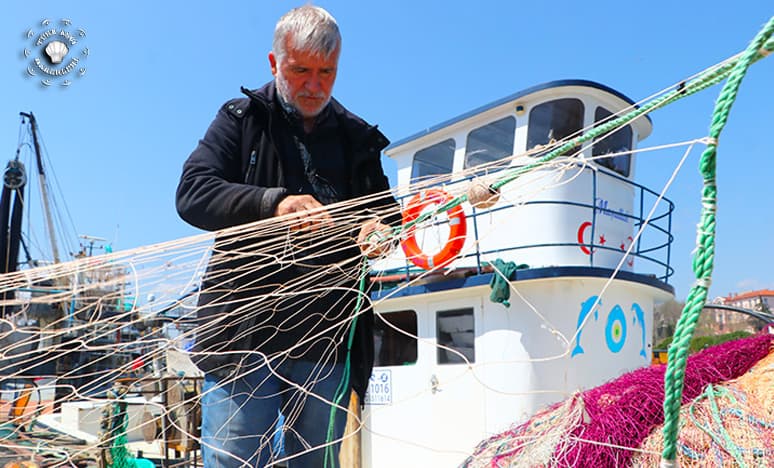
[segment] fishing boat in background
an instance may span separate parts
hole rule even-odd
[[[6,166],[0,203],[0,266],[5,277],[24,276],[32,269],[45,266],[53,268],[64,262],[80,259],[83,266],[64,276],[51,274],[49,279],[31,275],[23,287],[4,285],[0,310],[0,422],[9,432],[10,438],[4,437],[7,447],[0,449],[0,459],[10,461],[20,458],[36,458],[22,448],[28,443],[59,440],[83,452],[86,442],[99,437],[102,403],[120,376],[116,370],[131,368],[136,379],[153,371],[140,360],[149,350],[141,340],[134,346],[141,333],[131,312],[136,300],[130,291],[126,266],[98,261],[99,253],[112,251],[106,239],[80,234],[78,249],[72,247],[74,229],[69,221],[64,201],[53,195],[61,193],[49,179],[50,163],[44,152],[38,124],[33,113],[22,112],[20,138],[15,157]],[[33,208],[39,204],[41,210],[38,214]]]
[[[62,279],[41,282],[6,292],[6,300],[16,295],[30,299],[23,305],[11,308],[3,306],[2,315],[5,327],[12,327],[15,331],[4,338],[6,349],[14,343],[24,343],[13,355],[39,350],[41,359],[25,358],[22,366],[4,362],[3,373],[63,379],[61,383],[82,389],[87,393],[95,393],[99,389],[90,387],[94,382],[94,376],[132,360],[136,357],[119,353],[93,352],[78,346],[78,339],[93,333],[82,325],[120,314],[131,309],[133,300],[124,282],[106,289],[81,287],[88,284],[111,284],[111,278],[126,277],[126,270],[120,266],[100,265],[99,267],[76,272],[63,284]],[[42,149],[37,122],[33,113],[21,112],[22,137],[14,159],[8,162],[4,175],[3,191],[0,200],[0,243],[2,247],[2,273],[9,273],[45,265],[57,264],[73,259],[90,257],[102,250],[110,251],[111,247],[105,239],[84,235],[79,236],[80,244],[77,250],[72,248],[72,239],[62,243],[62,235],[75,230],[67,223],[66,204],[53,196],[57,192],[49,180],[47,159]],[[112,333],[89,339],[88,348],[109,347],[115,343],[133,341],[139,332],[130,325]],[[23,339],[28,328],[32,332],[49,328],[65,330],[62,334],[50,333],[51,338],[36,340]],[[81,289],[89,292],[81,294],[73,293],[59,301],[46,301],[46,297]],[[38,203],[41,207],[41,217],[33,220],[23,220],[24,214],[31,216],[31,206]],[[33,150],[26,156],[33,161],[34,172],[30,175],[24,162],[24,149]],[[59,351],[56,360],[44,355],[53,347]],[[41,221],[45,228],[44,232],[33,232],[32,226]],[[62,245],[69,249],[63,254],[61,250]],[[23,252],[23,260],[19,261],[19,254]]]

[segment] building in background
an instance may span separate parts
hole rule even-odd
[[[731,293],[726,297],[722,298],[722,304],[730,306],[739,307],[759,311],[770,311],[774,305],[774,290],[768,289],[752,291],[739,294],[735,293]]]
[[[742,293],[730,293],[728,296],[715,298],[712,303],[763,312],[770,312],[774,306],[774,290],[768,289],[761,289],[763,290],[750,291]],[[743,314],[728,310],[718,309],[711,310],[717,326],[717,332],[727,332],[745,329],[758,321]]]

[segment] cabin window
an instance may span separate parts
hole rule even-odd
[[[496,121],[474,130],[469,133],[467,139],[464,167],[467,168],[496,161],[512,155],[514,148],[514,141],[516,121],[514,117],[510,116]]]
[[[411,179],[449,174],[452,172],[455,147],[455,143],[453,139],[448,139],[441,142],[416,152],[414,156],[412,167]]]
[[[375,318],[374,329],[374,358],[374,366],[397,366],[415,364],[417,360],[417,351],[418,347],[417,340],[417,313],[412,310],[405,310],[380,314]]]
[[[630,173],[631,153],[627,152],[632,149],[633,132],[631,127],[628,125],[621,128],[599,140],[595,140],[592,155],[596,157],[608,154],[616,154],[616,156],[602,157],[594,160],[597,164],[610,169],[627,178]],[[595,111],[595,122],[607,121],[613,113],[602,107],[597,107]]]
[[[527,142],[527,151],[538,145],[546,145],[550,143],[557,142],[578,132],[583,128],[584,106],[581,100],[573,98],[564,98],[543,103],[532,108],[529,115]],[[532,156],[542,155],[538,153]]]
[[[475,363],[475,354],[474,309],[470,308],[438,311],[436,316],[437,356],[438,364],[460,364],[468,362]]]

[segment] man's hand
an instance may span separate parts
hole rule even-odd
[[[392,236],[390,226],[381,223],[377,220],[372,220],[362,224],[358,237],[357,242],[362,252],[369,258],[375,258],[387,253],[392,249],[392,244],[391,240]]]
[[[275,216],[294,215],[290,218],[291,230],[309,230],[313,232],[319,230],[320,228],[332,225],[332,219],[322,204],[310,195],[289,195],[280,201],[275,211]]]

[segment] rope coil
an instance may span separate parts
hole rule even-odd
[[[470,204],[476,208],[481,209],[488,209],[495,205],[500,200],[500,190],[494,188],[488,183],[476,177],[470,184],[467,191],[467,197]]]

